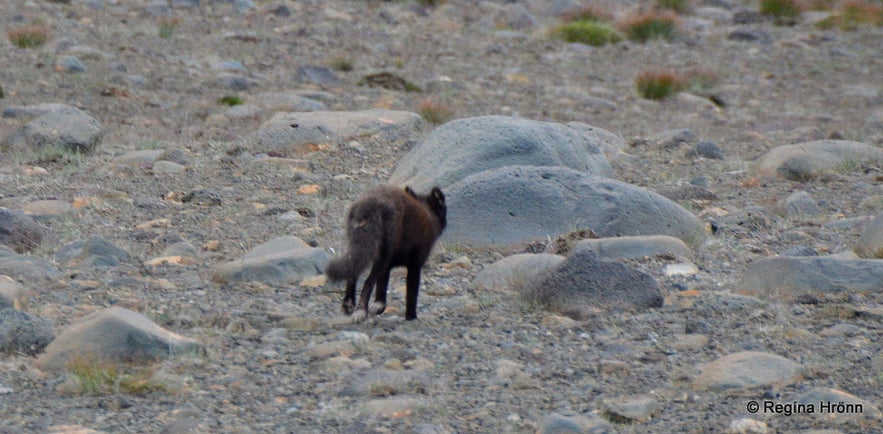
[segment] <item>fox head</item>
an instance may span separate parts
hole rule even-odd
[[[405,186],[405,191],[417,200],[426,204],[437,218],[438,218],[441,228],[444,229],[446,225],[446,214],[447,210],[444,193],[437,187],[433,187],[429,194],[425,196],[419,195],[408,186]]]

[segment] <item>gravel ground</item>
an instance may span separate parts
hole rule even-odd
[[[25,50],[0,42],[2,106],[62,103],[80,108],[100,121],[106,134],[94,153],[47,162],[12,153],[0,154],[0,206],[19,209],[37,200],[94,200],[76,211],[40,220],[53,234],[32,254],[50,260],[62,245],[97,234],[127,251],[132,259],[114,267],[61,268],[64,276],[48,284],[27,281],[29,312],[52,322],[57,334],[83,316],[115,304],[143,313],[161,326],[204,343],[208,355],[174,358],[151,367],[156,391],[86,394],[70,390],[65,376],[36,370],[33,357],[14,353],[0,357],[0,432],[94,432],[569,432],[570,424],[582,424],[586,432],[738,432],[742,418],[764,423],[766,432],[801,432],[826,428],[855,433],[883,431],[881,315],[861,314],[883,306],[883,293],[816,295],[796,301],[769,296],[740,297],[739,278],[751,262],[801,245],[823,254],[851,251],[863,222],[883,209],[880,167],[853,167],[804,183],[762,176],[753,170],[753,160],[775,146],[822,138],[842,138],[883,145],[883,27],[867,25],[852,31],[815,29],[809,13],[793,26],[779,26],[762,17],[734,25],[733,12],[758,9],[754,1],[694,1],[694,12],[682,14],[681,34],[674,39],[591,47],[554,40],[548,31],[558,20],[543,1],[449,1],[434,9],[408,1],[257,1],[253,9],[243,2],[204,1],[198,8],[174,7],[165,19],[154,1],[50,1],[0,3],[3,29],[40,21],[52,30],[47,45]],[[425,271],[417,322],[404,322],[403,273],[393,273],[390,307],[382,317],[354,325],[339,316],[340,285],[213,284],[212,269],[275,237],[292,234],[338,252],[343,243],[342,223],[348,204],[368,187],[385,182],[397,161],[433,127],[430,123],[406,137],[363,136],[301,155],[284,155],[303,171],[255,169],[249,165],[257,153],[236,143],[273,115],[268,109],[241,117],[217,100],[234,95],[251,104],[284,91],[300,91],[334,110],[349,111],[378,107],[417,112],[426,99],[448,106],[456,118],[497,114],[560,122],[580,121],[619,134],[629,146],[612,162],[618,179],[658,192],[698,182],[716,196],[710,200],[683,199],[678,201],[706,221],[756,205],[770,209],[794,191],[805,190],[819,203],[823,215],[810,221],[787,220],[723,227],[695,252],[696,276],[664,276],[664,257],[631,262],[658,279],[667,298],[665,307],[641,313],[600,313],[593,319],[576,321],[537,309],[510,292],[475,291],[469,282],[485,266],[526,246],[476,250],[440,242]],[[803,365],[807,370],[799,383],[710,392],[693,388],[702,366],[730,353],[749,350],[773,353]],[[757,399],[786,404],[814,386],[845,391],[867,402],[862,417],[833,419],[821,415],[748,413],[745,404]],[[714,86],[661,101],[643,100],[634,89],[635,73],[651,66],[714,73]],[[172,175],[114,161],[122,154],[150,149],[172,151],[187,169]],[[659,138],[675,129],[690,129],[699,140],[713,142],[726,154],[723,159],[688,158],[689,145],[665,145]],[[198,262],[186,265],[144,265],[177,236],[199,248]],[[365,85],[362,78],[385,70],[422,88],[415,92]],[[302,77],[306,65],[326,67],[337,82]],[[208,190],[220,203],[163,199]],[[614,2],[611,10],[620,17],[652,2]],[[70,74],[58,60],[76,55],[86,71]],[[625,417],[615,402],[654,402]],[[19,129],[22,119],[1,118],[0,136]],[[531,15],[531,25],[519,27],[517,9]],[[733,40],[736,30],[756,36],[754,41]],[[246,82],[242,89],[224,81],[232,74]]]

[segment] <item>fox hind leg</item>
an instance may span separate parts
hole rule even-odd
[[[387,267],[379,274],[375,290],[375,301],[369,305],[369,314],[376,315],[382,314],[385,310],[387,305],[387,294],[390,275],[391,267]]]
[[[347,280],[345,293],[342,302],[341,310],[344,315],[351,315],[355,308],[355,297],[357,278],[351,278]]]

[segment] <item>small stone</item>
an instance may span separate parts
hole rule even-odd
[[[699,273],[699,271],[695,264],[687,262],[688,263],[666,264],[663,268],[663,274],[668,277],[679,276],[691,276],[695,275]]]
[[[321,66],[307,65],[302,65],[296,70],[295,79],[301,82],[316,84],[322,86],[336,87],[342,83],[330,69]]]
[[[767,424],[763,422],[747,418],[732,420],[729,426],[729,433],[734,434],[766,434],[768,431]]]
[[[606,408],[606,412],[609,420],[620,423],[633,422],[631,421],[645,422],[649,420],[661,410],[661,404],[656,400],[652,398],[640,396],[631,396],[603,399],[602,402]]]
[[[814,199],[805,191],[798,191],[793,193],[779,203],[779,207],[786,218],[790,220],[800,220],[815,217],[822,214],[822,210]]]
[[[689,150],[687,151],[686,156],[689,158],[700,157],[708,159],[715,159],[720,160],[725,158],[724,152],[715,143],[707,141],[700,141]]]
[[[74,73],[82,73],[86,72],[86,68],[79,58],[75,56],[61,56],[56,63],[56,68],[59,72]]]

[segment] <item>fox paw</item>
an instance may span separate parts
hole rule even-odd
[[[385,311],[386,307],[386,303],[382,302],[380,302],[374,301],[376,302],[372,302],[369,306],[369,312],[373,315],[379,315],[383,313]]]
[[[359,309],[354,312],[350,315],[350,319],[352,323],[357,323],[362,322],[366,320],[368,316],[368,312],[365,310]]]
[[[354,302],[350,300],[347,300],[343,302],[341,306],[341,310],[344,315],[352,315],[355,309],[355,305]]]

